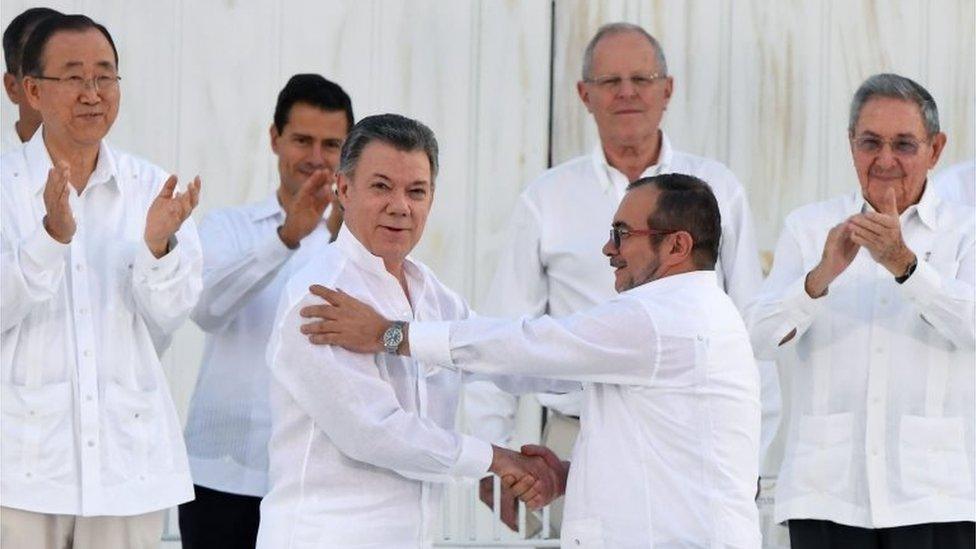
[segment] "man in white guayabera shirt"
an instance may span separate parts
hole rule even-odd
[[[407,337],[397,352],[439,367],[486,373],[513,373],[583,382],[584,387],[580,434],[570,462],[560,463],[556,455],[542,447],[523,447],[523,454],[540,455],[569,478],[561,540],[563,547],[649,548],[654,547],[760,547],[760,533],[755,502],[760,422],[759,379],[745,326],[732,300],[721,288],[713,270],[717,260],[721,230],[719,207],[707,184],[691,175],[667,174],[641,179],[630,185],[613,219],[610,240],[602,247],[614,270],[617,298],[562,318],[546,316],[516,320],[477,318],[453,322],[428,322],[422,317],[406,326]],[[338,345],[363,353],[381,350],[381,335],[391,324],[384,311],[377,312],[346,294],[323,288],[316,291],[330,303],[310,307],[306,315],[319,318],[301,328],[315,342]]]
[[[22,67],[27,100],[41,113],[43,125],[23,147],[2,157],[2,231],[2,325],[0,375],[2,421],[0,545],[21,548],[158,548],[165,509],[191,499],[192,487],[178,419],[159,358],[175,329],[185,320],[200,294],[202,257],[195,227],[189,216],[199,199],[199,178],[180,194],[176,179],[148,162],[115,149],[104,140],[117,115],[120,99],[117,52],[106,28],[81,15],[54,15],[37,24],[25,46]]]
[[[338,85],[316,74],[299,74],[292,77],[279,94],[270,131],[270,145],[278,160],[279,183],[274,192],[259,203],[210,211],[199,227],[204,254],[203,291],[191,317],[207,334],[200,373],[189,411],[185,435],[196,499],[179,507],[182,549],[254,548],[258,529],[260,501],[267,491],[267,447],[271,426],[268,396],[270,374],[264,357],[278,301],[288,278],[311,258],[322,255],[341,221],[340,208],[331,206],[334,176],[343,140],[354,122],[350,98]]]
[[[267,549],[327,547],[413,548],[430,545],[444,482],[459,477],[479,478],[491,470],[536,507],[560,489],[561,481],[541,457],[528,457],[453,431],[462,374],[396,354],[361,355],[335,347],[312,345],[300,331],[302,309],[321,300],[308,292],[312,283],[325,283],[366,301],[397,321],[385,335],[386,346],[395,349],[402,339],[402,325],[418,319],[437,320],[466,318],[471,313],[462,299],[439,282],[428,268],[408,255],[422,236],[434,195],[437,166],[437,142],[431,130],[419,122],[395,114],[366,117],[352,128],[342,149],[337,184],[345,221],[336,241],[288,280],[267,351],[272,374],[271,393],[272,431],[269,445],[270,489],[262,502],[258,546]],[[578,390],[578,384],[497,379],[510,387],[531,390],[559,387]]]
[[[758,355],[777,359],[783,383],[785,450],[776,498],[776,521],[788,521],[793,549],[828,547],[941,548],[973,547],[976,504],[974,497],[974,386],[976,382],[976,217],[972,208],[942,199],[927,177],[946,144],[933,97],[915,81],[893,74],[878,74],[866,80],[855,93],[850,107],[849,142],[860,191],[797,209],[786,218],[770,274],[750,315],[750,332]]]
[[[600,253],[604,231],[630,183],[642,177],[666,173],[682,173],[696,176],[709,184],[721,209],[723,237],[715,270],[719,283],[742,313],[760,287],[762,276],[747,193],[735,175],[720,162],[682,151],[661,128],[676,83],[668,70],[663,46],[640,26],[629,23],[610,23],[598,29],[584,51],[581,79],[577,84],[578,96],[595,123],[599,141],[591,152],[553,167],[528,184],[515,205],[505,246],[500,253],[498,266],[480,313],[496,316],[549,315],[560,318],[603,302],[615,296],[612,272]],[[474,435],[499,443],[507,442],[513,431],[516,399],[493,388],[471,386],[466,391],[465,409]],[[582,399],[578,392],[564,395],[538,395],[539,402],[548,408],[543,442],[567,458],[578,431]],[[772,436],[777,421],[778,393],[773,364],[760,364],[763,387],[763,441]],[[559,522],[559,501],[554,505],[553,520]],[[764,477],[776,474],[771,468],[763,471]]]

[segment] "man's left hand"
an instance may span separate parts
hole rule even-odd
[[[915,255],[907,246],[903,239],[894,189],[889,189],[886,195],[886,203],[880,212],[867,212],[855,215],[849,219],[852,228],[851,241],[867,249],[874,260],[883,266],[896,277],[902,276],[910,265],[915,259]]]
[[[336,345],[353,352],[371,354],[383,352],[382,336],[391,323],[368,305],[339,290],[333,290],[320,285],[314,285],[309,288],[311,293],[324,299],[326,304],[305,306],[300,311],[301,316],[315,320],[301,326],[301,332],[307,335],[313,344]]]
[[[192,212],[199,202],[199,196],[201,185],[200,178],[196,177],[188,186],[186,191],[181,193],[175,192],[177,181],[176,176],[170,176],[163,186],[160,192],[150,206],[147,215],[144,239],[152,254],[157,258],[164,256],[168,251],[169,241]]]

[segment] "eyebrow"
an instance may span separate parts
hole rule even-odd
[[[625,222],[621,221],[615,221],[612,223],[612,227],[616,228],[620,228],[631,229],[630,225]]]
[[[105,68],[114,70],[115,68],[114,64],[108,61],[100,61],[95,63],[96,66],[100,68]],[[72,68],[81,67],[85,64],[81,61],[79,61],[69,61],[63,65],[66,68]]]
[[[908,137],[916,140],[920,139],[914,134],[909,132],[903,132],[895,135],[896,138],[903,138]],[[866,131],[861,132],[860,136],[881,137],[881,135],[876,133],[869,130],[864,130]]]

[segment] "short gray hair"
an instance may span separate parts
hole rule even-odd
[[[351,128],[341,148],[338,172],[351,177],[354,173],[361,155],[366,146],[373,141],[381,141],[401,151],[423,151],[427,156],[430,164],[431,184],[435,180],[438,170],[438,143],[431,129],[419,121],[395,114],[381,114],[363,118]]]
[[[877,96],[912,102],[918,105],[928,137],[940,132],[940,126],[937,105],[931,94],[924,87],[910,79],[893,73],[881,73],[870,77],[862,83],[855,93],[850,106],[849,135],[854,136],[855,127],[863,107],[869,100]]]
[[[632,23],[624,22],[615,22],[606,24],[600,27],[587,45],[584,53],[582,69],[582,78],[584,81],[589,80],[592,76],[592,72],[593,56],[595,48],[599,41],[606,37],[618,34],[632,32],[642,35],[650,44],[654,50],[660,76],[666,76],[668,72],[666,59],[662,48],[657,40],[644,29],[640,26]]]

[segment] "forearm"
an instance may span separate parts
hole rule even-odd
[[[68,246],[55,240],[39,225],[37,231],[19,244],[9,246],[5,239],[3,244],[1,273],[2,279],[2,290],[0,294],[2,325],[3,332],[20,323],[37,305],[45,303],[54,297],[62,287],[67,259]]]

